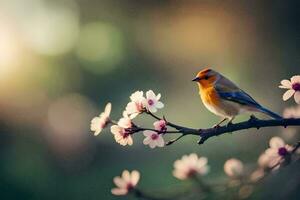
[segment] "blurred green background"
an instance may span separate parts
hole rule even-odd
[[[113,105],[112,117],[118,120],[129,99],[129,95],[136,90],[153,90],[161,93],[165,108],[157,114],[165,115],[170,121],[196,128],[211,126],[220,119],[208,112],[200,102],[196,85],[190,81],[204,66],[209,65],[234,81],[260,102],[276,112],[281,113],[285,107],[295,104],[293,100],[286,102],[281,101],[283,91],[278,88],[280,81],[300,72],[300,21],[300,1],[213,1],[153,0],[149,1],[131,0],[0,0],[0,193],[1,199],[119,199],[110,195],[110,190],[113,186],[112,178],[121,173],[123,169],[137,169],[142,173],[140,187],[150,191],[159,191],[163,188],[180,187],[181,183],[172,176],[173,162],[184,154],[195,152],[199,155],[208,157],[211,171],[204,179],[209,181],[213,180],[224,179],[223,164],[228,158],[235,157],[245,162],[254,164],[260,153],[268,147],[268,139],[275,135],[280,135],[288,142],[297,141],[294,136],[280,128],[270,128],[259,130],[248,130],[232,135],[228,134],[208,140],[202,147],[197,145],[197,137],[186,137],[169,147],[152,150],[142,144],[143,135],[135,136],[133,147],[122,147],[116,143],[108,129],[95,138],[89,130],[90,120],[101,112],[106,102],[110,101]],[[252,198],[259,199],[270,198],[299,199],[300,178],[299,163],[272,177],[257,187]],[[138,121],[144,125],[152,125],[152,119],[146,117]],[[242,116],[235,121],[246,120],[248,116]]]

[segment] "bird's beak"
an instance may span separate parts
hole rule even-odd
[[[193,81],[199,81],[200,79],[201,78],[197,77],[192,80]]]

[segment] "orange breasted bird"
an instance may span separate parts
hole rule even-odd
[[[203,103],[207,109],[216,115],[221,116],[222,120],[217,124],[216,123],[215,128],[228,119],[230,124],[234,118],[238,115],[242,113],[249,112],[260,112],[265,114],[275,119],[282,119],[282,117],[275,113],[269,110],[262,106],[257,102],[248,94],[241,89],[231,81],[219,73],[211,69],[206,68],[206,69],[200,71],[192,81],[198,82],[199,90],[199,94]]]

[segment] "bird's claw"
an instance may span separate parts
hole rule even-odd
[[[218,124],[217,124],[212,127],[212,128],[216,129],[222,127]]]
[[[256,122],[258,119],[256,116],[252,115],[251,114],[249,121],[250,122]]]
[[[226,126],[229,127],[233,125],[233,123],[232,122],[228,122]]]

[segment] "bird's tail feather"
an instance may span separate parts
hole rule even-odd
[[[261,112],[266,114],[275,119],[281,119],[283,118],[279,115],[263,107],[260,107],[259,109]]]

